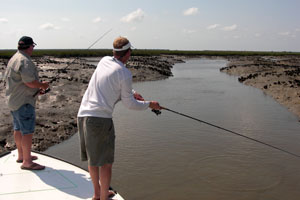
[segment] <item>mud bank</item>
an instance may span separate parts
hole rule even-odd
[[[42,57],[33,59],[38,66],[41,80],[48,81],[57,76],[56,80],[51,83],[51,91],[45,95],[40,95],[36,107],[37,120],[36,123],[36,130],[33,139],[33,150],[44,151],[49,147],[59,143],[67,139],[71,136],[76,133],[77,129],[76,117],[81,100],[95,67],[90,63],[94,61],[98,62],[100,58],[82,58],[74,60],[74,58],[68,58]],[[261,89],[265,94],[271,96],[280,103],[286,107],[300,118],[300,57],[294,56],[272,57],[268,56],[237,56],[235,57],[217,57],[230,60],[227,67],[220,69],[222,72],[239,77],[238,79],[241,83]],[[171,56],[155,56],[149,57],[141,56],[131,57],[128,67],[132,72],[134,81],[150,81],[164,79],[172,75],[171,69],[175,63],[182,62],[187,57]],[[9,111],[5,103],[5,93],[3,83],[0,83],[0,98],[1,102],[0,107],[1,116],[0,121],[0,153],[9,150],[16,148],[14,143],[12,131],[11,118]],[[4,72],[8,60],[4,59],[0,59],[0,74]],[[68,65],[67,71],[63,69]],[[216,57],[208,57],[214,59]]]
[[[250,57],[233,57],[229,59],[228,66],[219,70],[230,75],[239,76],[238,80],[242,83],[262,90],[265,94],[270,96],[274,98],[279,103],[286,107],[300,118],[300,56],[283,56],[279,57],[263,56],[254,56]]]
[[[94,61],[98,62],[100,58],[82,58],[78,59],[70,58],[41,57],[33,59],[39,69],[39,75],[41,80],[48,81],[55,79],[51,84],[51,91],[44,95],[39,95],[36,107],[36,130],[33,136],[33,144],[32,149],[42,151],[53,145],[57,144],[67,139],[77,132],[77,123],[76,118],[82,97],[86,89],[91,76],[96,67],[90,63]],[[141,81],[150,81],[164,79],[172,75],[171,69],[175,62],[183,62],[180,57],[171,56],[133,57],[127,65],[132,72],[134,82]],[[0,97],[1,101],[0,108],[1,115],[0,122],[0,153],[9,150],[16,148],[13,137],[10,111],[8,109],[5,103],[5,89],[4,91],[3,81],[0,85]],[[8,59],[0,59],[0,72],[4,74]],[[69,66],[65,71],[65,69],[68,64]]]

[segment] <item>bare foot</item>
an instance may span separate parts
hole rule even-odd
[[[112,190],[109,190],[108,195],[109,198],[111,198],[115,196],[116,194],[117,193]],[[93,197],[92,200],[100,200],[100,197]]]
[[[23,165],[21,165],[21,169],[26,170],[41,170],[45,169],[45,166],[37,164],[38,163],[31,163],[31,164],[27,166]]]

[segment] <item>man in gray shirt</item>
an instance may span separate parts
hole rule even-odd
[[[32,137],[35,127],[35,106],[37,97],[34,95],[38,90],[42,91],[47,89],[50,85],[46,82],[40,82],[39,80],[37,67],[35,66],[30,57],[36,44],[33,42],[32,37],[24,36],[18,41],[18,50],[9,61],[7,67],[5,75],[6,81],[6,89],[7,103],[13,117],[14,135],[15,142],[18,150],[18,157],[17,162],[22,164],[20,169],[31,170],[41,170],[45,168],[45,166],[40,165],[32,161],[38,158],[35,156],[31,156]]]

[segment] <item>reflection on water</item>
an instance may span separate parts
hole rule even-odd
[[[168,199],[235,199],[239,200],[268,199],[283,199],[296,200],[300,195],[300,160],[284,153],[254,142],[164,110],[159,117],[150,111],[129,111],[118,103],[114,115],[114,119],[117,137],[116,146],[116,156],[113,171],[112,185],[121,195],[130,200],[139,199],[153,200]],[[190,60],[186,63],[175,64],[173,71],[174,77],[166,80],[133,84],[135,89],[147,99],[157,100],[163,106],[268,143],[300,155],[300,127],[296,117],[269,97],[264,95],[260,90],[240,84],[235,78],[219,72],[219,68],[226,66],[226,61],[202,59],[200,60]],[[46,152],[59,156],[86,167],[86,163],[80,163],[78,156],[78,140],[77,135],[66,142],[51,148]]]

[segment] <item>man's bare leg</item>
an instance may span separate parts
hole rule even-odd
[[[18,160],[23,160],[23,156],[22,145],[22,135],[20,131],[16,131],[15,129],[14,134],[14,139],[17,147],[18,153]]]
[[[98,199],[100,198],[100,184],[99,180],[100,176],[100,170],[99,172],[100,168],[97,166],[88,166],[89,171],[92,181],[94,189],[94,194],[93,198]]]
[[[45,166],[37,164],[37,163],[32,162],[31,149],[32,144],[32,140],[33,134],[24,134],[26,135],[22,135],[22,142],[23,160],[23,164],[21,165],[21,169],[32,170],[41,170],[45,169]]]
[[[109,192],[109,188],[111,180],[112,172],[112,164],[106,164],[100,167],[100,178],[101,188],[100,199],[103,200],[108,200]]]
[[[33,161],[32,163],[31,154],[32,138],[33,134],[24,134],[26,135],[22,135],[22,143],[23,159],[23,166],[28,166],[32,165]]]

